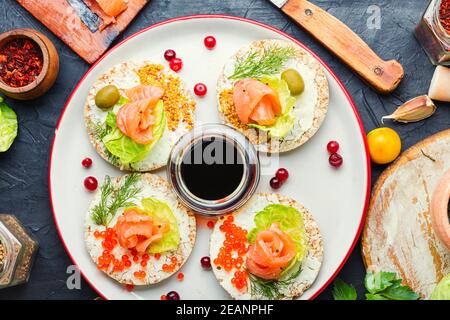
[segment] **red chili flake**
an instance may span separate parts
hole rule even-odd
[[[5,84],[12,87],[22,87],[27,85],[34,81],[38,77],[42,70],[43,66],[43,57],[42,52],[36,43],[31,40],[23,38],[19,38],[6,43],[3,47],[0,48],[0,77]]]
[[[439,12],[440,14],[440,20],[443,27],[447,32],[448,33],[450,34],[450,0],[443,0],[441,3]]]

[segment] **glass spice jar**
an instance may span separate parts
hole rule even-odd
[[[433,64],[450,66],[450,0],[431,0],[419,24],[415,30],[415,35],[427,54]]]
[[[17,285],[22,284],[28,281],[37,250],[38,250],[38,243],[24,228],[18,219],[12,215],[0,214],[0,289]]]

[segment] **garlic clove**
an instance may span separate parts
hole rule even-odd
[[[437,108],[431,99],[427,95],[423,95],[410,100],[398,108],[395,112],[388,116],[385,116],[381,119],[383,124],[385,119],[392,119],[392,120],[405,123],[416,122],[423,120],[433,115]]]

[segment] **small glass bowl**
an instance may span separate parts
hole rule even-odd
[[[207,124],[194,128],[192,131],[181,138],[174,147],[169,158],[167,168],[167,176],[172,188],[183,204],[195,212],[207,216],[217,216],[229,213],[234,211],[246,203],[255,192],[259,183],[260,177],[260,164],[257,151],[248,139],[238,131],[226,125],[218,124]],[[224,198],[216,200],[208,200],[202,199],[196,196],[185,186],[181,172],[181,165],[187,153],[191,151],[194,145],[203,140],[207,140],[212,138],[222,139],[229,143],[233,144],[242,159],[244,170],[243,177],[237,189],[228,196]],[[203,176],[198,179],[207,179],[208,177]],[[220,184],[220,180],[216,183]]]

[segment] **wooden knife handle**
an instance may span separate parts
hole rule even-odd
[[[339,20],[322,9],[305,0],[289,0],[282,9],[285,13],[297,22],[302,27],[326,47],[336,55],[352,69],[364,80],[368,82],[373,88],[381,93],[386,94],[390,93],[396,89],[404,76],[404,71],[402,66],[397,60],[384,61],[356,34],[352,30]]]

